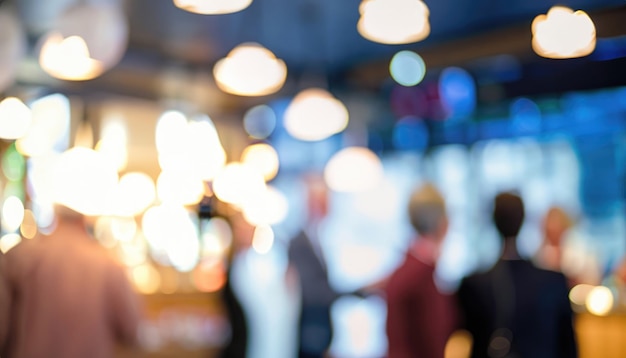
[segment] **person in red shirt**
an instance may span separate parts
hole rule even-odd
[[[429,358],[443,358],[447,341],[456,328],[457,306],[453,295],[443,292],[437,287],[434,275],[441,245],[447,232],[448,224],[444,199],[433,185],[425,184],[413,192],[409,204],[409,212],[410,222],[418,234],[408,248],[404,261],[389,278],[384,289],[387,305],[386,331],[388,340],[388,358],[424,357]]]

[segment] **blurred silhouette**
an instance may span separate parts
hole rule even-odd
[[[1,251],[0,254],[0,357],[3,357],[5,355],[4,350],[6,340],[8,332],[10,319],[10,297],[7,285],[6,278],[6,274],[4,264],[4,257]]]
[[[289,266],[287,276],[289,282],[298,282],[301,296],[301,308],[299,318],[299,340],[298,357],[302,358],[313,357],[323,357],[327,352],[333,337],[333,329],[331,317],[331,306],[339,296],[329,283],[326,263],[320,243],[319,233],[320,225],[328,211],[328,189],[320,176],[310,174],[305,177],[307,208],[307,220],[304,227],[297,236],[290,241],[288,251]]]
[[[243,251],[249,248],[250,242],[252,238],[254,228],[245,221],[240,213],[236,213],[230,217],[230,221],[233,232],[233,242],[227,258],[227,279],[225,285],[221,291],[222,302],[226,311],[226,315],[230,326],[230,338],[228,342],[222,349],[218,356],[222,358],[243,358],[247,356],[248,343],[249,337],[249,327],[245,313],[240,300],[235,289],[233,279],[233,267]]]
[[[83,215],[59,204],[56,209],[57,215],[57,225],[52,235],[24,241],[6,253],[6,274],[12,298],[10,327],[5,357],[61,357],[65,358],[94,357],[112,357],[116,344],[134,345],[137,341],[137,331],[141,315],[141,306],[138,296],[128,281],[125,271],[87,232]]]
[[[577,347],[573,327],[573,315],[568,296],[568,289],[565,276],[561,273],[537,268],[529,261],[520,258],[516,246],[517,237],[524,220],[524,206],[520,197],[510,193],[501,193],[494,198],[493,221],[503,241],[502,255],[495,265],[486,272],[475,274],[464,279],[459,287],[459,295],[465,327],[473,337],[472,357],[577,357]]]
[[[544,217],[542,224],[544,239],[540,248],[537,253],[536,262],[539,267],[554,271],[562,271],[562,266],[563,246],[566,234],[573,225],[573,220],[564,209],[554,206],[547,211]]]
[[[385,291],[387,306],[387,316],[386,329],[388,341],[388,358],[421,357],[443,357],[446,343],[456,326],[456,303],[452,295],[443,292],[435,285],[435,267],[439,256],[440,248],[448,229],[448,222],[444,199],[432,184],[424,184],[416,189],[411,195],[408,208],[410,221],[417,234],[407,250],[404,262],[393,273],[386,284]]]

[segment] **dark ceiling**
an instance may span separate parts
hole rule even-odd
[[[129,0],[124,2],[130,26],[130,46],[121,64],[99,79],[80,84],[68,84],[45,80],[41,81],[70,90],[108,91],[155,98],[163,94],[156,91],[155,74],[174,69],[174,73],[201,73],[209,78],[212,65],[239,43],[252,41],[261,43],[287,63],[291,82],[311,74],[320,75],[338,85],[370,90],[379,88],[388,78],[387,65],[391,56],[400,49],[413,49],[420,53],[430,68],[457,65],[471,67],[480,75],[480,71],[487,72],[494,67],[493,59],[503,60],[501,55],[507,55],[519,64],[525,73],[534,74],[539,78],[524,76],[526,82],[513,83],[514,92],[524,93],[524,88],[543,86],[550,90],[558,90],[563,83],[553,83],[550,76],[555,70],[580,71],[576,66],[593,66],[584,71],[593,74],[588,80],[614,82],[626,81],[625,77],[599,73],[605,64],[590,64],[595,59],[574,60],[562,67],[563,61],[555,68],[555,61],[543,59],[533,53],[530,46],[530,23],[537,14],[544,13],[556,3],[544,0],[476,0],[470,1],[448,0],[425,0],[430,12],[431,34],[426,40],[415,44],[396,46],[373,43],[361,37],[356,30],[360,0],[254,0],[250,7],[238,13],[223,15],[201,15],[189,13],[175,7],[171,0]],[[596,24],[599,39],[626,35],[626,9],[623,0],[570,0],[557,3],[588,12]],[[23,17],[41,4],[39,0],[6,0],[18,6]],[[32,76],[21,75],[18,79],[25,84],[40,81]],[[46,0],[64,3],[76,2],[72,0]],[[31,28],[31,38],[36,38],[37,32]],[[612,66],[620,70],[621,64]],[[293,87],[286,86],[283,93]]]

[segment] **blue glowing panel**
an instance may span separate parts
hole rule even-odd
[[[401,150],[423,150],[427,147],[429,139],[429,134],[428,129],[423,120],[415,117],[406,117],[399,120],[394,127],[393,132],[393,144],[396,149]]]
[[[475,83],[471,75],[466,71],[460,68],[454,67],[449,67],[442,71],[439,80],[439,92],[441,102],[450,117],[468,117],[474,112],[476,105],[476,88]]]

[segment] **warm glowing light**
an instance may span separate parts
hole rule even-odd
[[[426,67],[424,61],[418,54],[411,51],[400,51],[394,55],[390,63],[390,74],[395,81],[401,85],[409,87],[419,84],[424,78],[426,71]]]
[[[96,145],[96,150],[101,153],[116,167],[118,171],[122,171],[127,165],[128,161],[127,128],[124,119],[114,116],[103,119],[102,124],[100,139]]]
[[[158,177],[156,185],[157,195],[161,202],[165,202],[180,205],[193,205],[199,203],[204,195],[204,183],[196,176],[186,172],[170,171],[163,171]]]
[[[122,260],[125,265],[129,267],[134,267],[143,264],[147,261],[148,253],[148,249],[147,244],[141,235],[135,235],[130,241],[120,242],[118,248],[118,253]]]
[[[251,166],[255,168],[263,175],[265,180],[268,181],[272,179],[277,175],[279,167],[279,159],[276,150],[269,144],[260,143],[251,145],[245,148],[242,154],[241,161],[243,163]]]
[[[232,243],[232,230],[229,223],[225,219],[218,217],[214,217],[202,224],[201,233],[202,257],[206,259],[222,259]]]
[[[91,2],[69,7],[59,16],[49,33],[45,36],[39,57],[40,64],[44,70],[54,77],[66,80],[88,80],[96,77],[116,65],[123,56],[127,47],[128,37],[128,24],[122,7],[115,4],[104,2]]]
[[[79,36],[72,36],[65,38],[56,32],[48,36],[42,46],[39,58],[40,65],[50,75],[59,79],[76,81],[89,80],[100,76],[104,71],[104,67],[101,62],[91,58],[89,52],[87,45],[84,40]]]
[[[600,316],[605,316],[612,310],[614,302],[614,298],[613,294],[609,288],[604,286],[595,286],[589,293],[585,301],[586,307],[590,313]]]
[[[155,140],[157,149],[159,153],[169,153],[178,151],[185,146],[185,142],[187,131],[187,118],[183,113],[176,111],[166,111],[158,119],[156,127],[156,135]]]
[[[9,233],[11,234],[6,234],[1,237],[0,238],[0,251],[4,254],[5,254],[14,247],[20,243],[22,239],[20,235],[15,233]]]
[[[569,8],[561,6],[555,6],[550,9],[546,15],[541,14],[536,17],[532,24],[532,35],[533,33],[532,45],[534,50],[538,55],[549,58],[555,58],[559,59],[580,57],[588,55],[595,49],[596,41],[596,32],[594,23],[584,11],[580,10],[575,12]]]
[[[54,168],[53,187],[53,197],[55,202],[66,206],[76,211],[86,215],[94,216],[106,213],[109,201],[118,183],[118,177],[116,169],[98,152],[84,147],[75,147],[64,152],[60,157]]]
[[[328,162],[324,170],[324,177],[327,184],[332,190],[343,192],[354,192],[370,190],[378,186],[383,176],[383,166],[378,156],[368,149],[361,147],[348,147],[335,154]]]
[[[272,52],[260,45],[255,43],[245,43],[236,47],[228,54],[226,58],[219,60],[215,65],[213,71],[217,85],[223,91],[234,94],[244,96],[257,96],[268,95],[276,92],[281,89],[286,79],[287,73],[287,68],[285,64],[282,60],[276,58]]]
[[[28,130],[25,135],[16,141],[17,150],[24,155],[32,157],[53,151],[59,152],[67,149],[69,143],[70,123],[70,104],[69,100],[66,96],[59,94],[54,94],[38,99],[31,104],[32,121]]]
[[[273,246],[274,240],[274,233],[270,225],[260,225],[255,228],[253,237],[252,242],[252,246],[255,251],[260,254],[264,254],[269,252]]]
[[[151,249],[151,253],[153,257],[157,262],[174,266],[178,271],[187,272],[192,270],[197,264],[200,254],[200,249],[197,226],[191,218],[191,214],[181,206],[171,205],[161,205],[152,207],[145,212],[142,218],[142,226],[144,235]]]
[[[237,12],[246,9],[252,2],[252,0],[174,0],[174,3],[177,7],[190,12],[209,15],[210,14],[224,14]]]
[[[24,207],[22,201],[18,197],[14,196],[10,196],[5,199],[2,208],[2,229],[6,232],[13,232],[17,230],[20,226],[24,218]]]
[[[322,89],[316,88],[311,88],[301,92],[293,98],[284,115],[285,127],[289,134],[298,139],[309,141],[315,141],[324,139],[342,131],[347,127],[349,116],[347,109],[342,102],[335,98],[328,92]]]
[[[207,181],[211,180],[222,170],[226,163],[226,153],[222,145],[214,124],[208,116],[200,116],[189,122],[188,126],[189,140],[188,140],[190,151],[188,155],[192,163],[192,167],[196,170],[201,179]]]
[[[25,135],[32,121],[32,115],[31,111],[20,99],[13,97],[8,97],[0,102],[0,138],[11,140],[20,138]]]
[[[38,229],[37,223],[34,212],[28,209],[24,211],[24,218],[20,227],[20,232],[23,237],[27,239],[32,239],[37,235]]]
[[[426,38],[430,34],[429,14],[429,10],[422,0],[363,0],[359,9],[361,16],[358,22],[357,28],[360,34],[365,38],[371,41],[386,44],[405,44],[420,41]]]
[[[240,205],[248,198],[265,190],[266,185],[262,175],[252,167],[238,162],[233,162],[226,165],[222,171],[215,177],[213,184],[213,189],[217,198],[224,202],[236,205]]]
[[[129,242],[135,238],[137,231],[137,224],[133,218],[121,217],[112,217],[110,222],[112,235],[117,240],[121,242]]]
[[[569,293],[569,298],[572,303],[579,306],[584,306],[588,297],[589,293],[593,290],[594,286],[586,284],[579,284],[572,288]]]
[[[161,282],[161,278],[159,273],[153,265],[147,264],[143,264],[132,269],[132,279],[134,284],[138,291],[144,294],[152,294],[157,292],[159,288]]]
[[[269,185],[266,189],[244,200],[242,206],[243,215],[246,221],[252,225],[271,225],[279,223],[283,221],[287,215],[288,209],[288,201],[284,194],[275,188],[270,186]]]
[[[139,215],[155,202],[156,196],[155,184],[151,177],[144,173],[138,172],[130,172],[123,175],[119,180],[114,197],[113,210],[113,214],[120,216],[127,216],[129,217]]]
[[[222,288],[226,282],[226,273],[222,263],[220,262],[207,261],[199,264],[193,271],[193,282],[197,289],[202,292],[215,292]]]
[[[80,146],[88,148],[93,148],[93,131],[92,127],[90,123],[86,121],[82,121],[79,125],[76,131],[74,141],[74,146]]]
[[[260,105],[252,108],[245,113],[244,118],[244,128],[249,135],[253,138],[260,139],[264,139],[271,135],[275,128],[277,119],[274,110],[270,107],[266,105]]]
[[[2,92],[14,82],[18,67],[27,50],[27,39],[19,20],[19,16],[7,10],[7,6],[0,10],[0,92]]]

